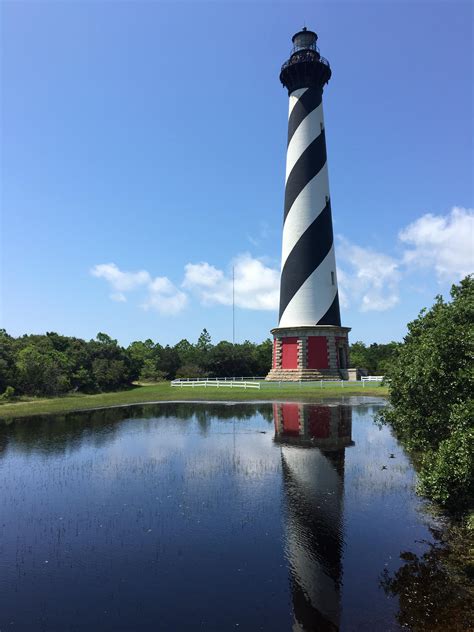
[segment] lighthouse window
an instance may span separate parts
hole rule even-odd
[[[335,278],[334,271],[331,271],[331,282],[334,287],[335,284]]]

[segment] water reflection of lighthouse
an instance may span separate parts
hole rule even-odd
[[[293,632],[338,630],[340,615],[340,595],[342,575],[344,454],[347,446],[353,445],[351,438],[352,420],[350,407],[288,403],[274,404],[275,442],[281,444],[284,485],[287,508],[286,533],[286,552],[290,565],[294,620]]]

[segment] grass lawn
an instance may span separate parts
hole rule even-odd
[[[318,383],[302,384],[303,385],[287,383],[280,386],[276,383],[261,383],[261,390],[224,387],[194,387],[172,388],[169,382],[146,385],[138,385],[128,390],[91,395],[79,394],[48,398],[23,398],[13,403],[0,403],[0,419],[9,419],[34,415],[60,413],[96,408],[165,401],[204,400],[209,401],[248,401],[277,400],[316,401],[322,398],[357,395],[376,396],[387,396],[388,388],[375,383],[362,387],[360,383],[350,386],[346,382],[342,388],[339,384],[321,387]]]

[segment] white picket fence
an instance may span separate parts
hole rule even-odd
[[[232,388],[255,389],[261,390],[261,384],[258,380],[262,381],[264,388],[268,389],[285,386],[286,387],[296,386],[303,387],[314,387],[317,385],[321,388],[333,386],[348,387],[359,386],[364,387],[367,382],[381,382],[385,376],[363,376],[360,381],[328,380],[321,380],[310,382],[287,382],[283,381],[275,382],[265,382],[263,378],[184,378],[176,379],[171,382],[171,386],[181,388],[186,387],[190,388],[199,387]]]
[[[256,389],[260,390],[260,382],[255,382],[235,381],[230,378],[228,379],[219,379],[215,378],[205,379],[192,379],[189,378],[185,379],[176,379],[171,382],[171,387],[206,387],[214,387],[218,388],[220,387],[233,388]]]
[[[173,382],[193,382],[197,380],[201,381],[214,382],[222,382],[245,381],[260,381],[265,380],[265,376],[261,377],[248,376],[246,377],[216,377],[210,378],[212,377],[204,378],[176,378]]]

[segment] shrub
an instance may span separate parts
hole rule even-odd
[[[420,475],[420,490],[430,498],[451,510],[465,508],[472,502],[473,482],[473,423],[474,409],[472,401],[473,383],[472,358],[474,351],[473,323],[474,319],[474,278],[470,276],[451,288],[452,302],[446,303],[439,295],[431,309],[422,311],[417,319],[408,324],[408,332],[388,372],[390,383],[390,406],[380,414],[384,420],[392,425],[398,437],[409,451],[424,453]]]
[[[15,389],[11,386],[7,386],[3,394],[0,395],[0,401],[12,401],[15,397]]]
[[[454,407],[449,422],[452,432],[448,438],[442,441],[436,451],[431,451],[424,455],[420,475],[419,491],[450,510],[462,510],[468,508],[474,495],[474,429],[469,427],[474,411],[474,399],[468,403]]]

